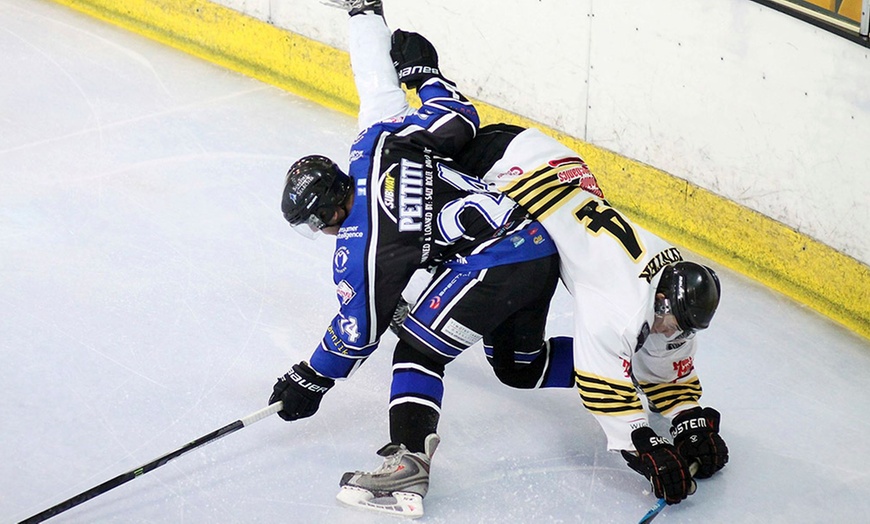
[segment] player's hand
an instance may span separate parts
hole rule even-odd
[[[291,421],[312,416],[318,410],[321,399],[334,384],[334,380],[317,374],[305,361],[293,366],[291,370],[279,379],[273,388],[273,392],[269,399],[269,405],[282,400],[283,404],[282,410],[277,413],[284,421]]]
[[[631,435],[632,441],[637,451],[637,455],[627,451],[621,451],[630,468],[643,475],[649,480],[656,497],[664,498],[667,504],[676,504],[695,492],[696,485],[693,479],[687,462],[667,440],[659,436],[649,427],[641,427],[633,431]]]
[[[698,478],[708,478],[725,466],[729,457],[727,446],[719,434],[720,413],[714,409],[696,407],[679,414],[672,422],[671,434],[673,438],[676,449],[685,460],[690,463],[697,461],[700,467],[695,475]]]
[[[400,82],[404,83],[409,89],[418,89],[422,83],[432,77],[441,77],[438,62],[438,55],[433,45],[424,37],[417,33],[397,30],[392,34],[390,55],[399,78]]]

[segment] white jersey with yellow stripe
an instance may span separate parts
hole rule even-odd
[[[637,390],[639,386],[650,402],[650,409],[670,417],[697,404],[701,389],[692,364],[696,343],[693,339],[667,342],[662,335],[648,335],[654,319],[653,306],[656,286],[663,266],[683,259],[678,249],[635,224],[608,204],[595,178],[577,153],[536,129],[526,129],[512,138],[501,156],[482,176],[485,182],[512,198],[542,223],[556,243],[560,255],[562,279],[574,299],[574,360],[576,380],[583,403],[595,416],[607,434],[609,450],[634,449],[629,436],[632,430],[649,422]]]

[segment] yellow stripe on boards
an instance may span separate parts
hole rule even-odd
[[[609,202],[644,227],[669,240],[750,277],[818,311],[863,336],[870,339],[870,267],[772,219],[656,169],[585,142],[483,102],[476,102],[483,123],[505,122],[523,126],[535,126],[581,154],[602,187]],[[346,53],[204,0],[53,0],[225,67],[282,88],[355,117],[359,103]]]

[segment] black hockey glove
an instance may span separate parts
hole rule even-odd
[[[631,435],[632,441],[639,455],[622,450],[622,454],[630,468],[641,474],[649,480],[656,497],[664,498],[667,504],[676,504],[695,492],[696,486],[689,469],[688,463],[666,439],[657,435],[654,430],[649,427],[641,427],[634,430]]]
[[[283,402],[282,410],[277,413],[284,421],[292,421],[314,415],[318,409],[321,399],[334,384],[334,380],[326,377],[319,376],[304,361],[293,366],[291,371],[282,376],[274,386],[272,394],[269,399],[269,405],[279,401]]]
[[[400,327],[409,314],[412,306],[401,296],[399,302],[394,312],[389,327],[391,331],[392,331],[398,336]]]
[[[729,459],[727,446],[718,433],[719,429],[720,413],[711,407],[703,408],[697,407],[681,413],[673,419],[671,431],[675,447],[685,460],[690,463],[694,461],[698,462],[699,468],[695,476],[699,478],[708,478],[725,466]]]
[[[438,65],[438,57],[434,46],[424,37],[417,33],[397,30],[392,34],[390,55],[399,78],[400,82],[404,83],[409,89],[419,89],[420,85],[431,77],[442,77]]]

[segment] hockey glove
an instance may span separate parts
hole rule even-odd
[[[435,77],[442,77],[438,65],[438,57],[434,46],[424,37],[417,33],[396,30],[392,35],[390,55],[400,81],[410,89],[419,89],[420,85],[430,78]]]
[[[690,463],[694,461],[698,462],[699,468],[695,476],[699,478],[708,478],[725,466],[729,459],[727,446],[718,433],[720,418],[720,413],[711,407],[704,408],[696,407],[679,414],[672,422],[671,434],[673,438],[675,447],[685,460]]]
[[[641,474],[649,480],[656,497],[664,498],[667,504],[676,504],[695,492],[696,486],[686,461],[666,439],[657,435],[654,430],[649,427],[641,427],[634,430],[631,435],[632,441],[639,455],[622,450],[622,454],[630,468]]]
[[[394,312],[389,327],[392,332],[398,336],[401,325],[408,316],[412,305],[401,296],[399,302]]]
[[[283,402],[282,410],[277,413],[284,421],[292,421],[314,415],[318,409],[322,397],[334,384],[334,380],[316,374],[305,361],[293,366],[291,371],[282,376],[274,386],[272,394],[269,399],[269,405],[279,401]]]

